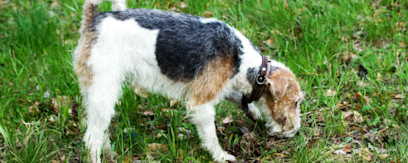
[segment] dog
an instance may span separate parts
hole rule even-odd
[[[293,137],[300,128],[300,103],[304,96],[294,74],[283,64],[263,56],[255,46],[242,34],[234,28],[214,18],[204,18],[180,13],[143,9],[126,9],[125,0],[112,0],[112,11],[106,12],[98,12],[98,5],[103,0],[86,0],[83,6],[83,19],[80,31],[81,35],[74,53],[74,70],[77,76],[83,98],[87,116],[86,120],[87,128],[83,139],[90,154],[90,162],[101,162],[100,156],[102,148],[106,151],[111,151],[109,136],[106,131],[115,112],[114,107],[121,94],[121,85],[125,79],[131,78],[136,85],[151,92],[159,93],[170,98],[181,101],[186,105],[187,115],[196,128],[201,141],[201,146],[211,154],[214,161],[222,162],[237,160],[234,156],[223,150],[218,141],[215,125],[215,105],[221,100],[228,100],[240,107],[255,119],[264,119],[268,134],[280,137]]]

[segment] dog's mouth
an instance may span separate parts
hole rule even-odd
[[[280,131],[281,132],[277,131],[273,131],[273,129],[270,129],[268,133],[271,137],[272,136],[282,139],[286,138],[290,138],[294,137],[297,134],[299,129],[295,129],[287,131],[282,131],[284,132]]]

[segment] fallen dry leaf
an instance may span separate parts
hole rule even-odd
[[[183,135],[185,134],[179,133],[177,137],[181,140],[183,140],[187,137]]]
[[[339,102],[337,105],[337,108],[340,110],[347,110],[349,108],[349,104],[348,101],[341,101],[343,102]]]
[[[216,130],[221,133],[224,133],[222,132],[226,129],[224,128],[226,127],[220,126],[219,127],[218,126]]]
[[[377,158],[381,159],[385,159],[390,155],[386,154],[381,154],[377,156],[379,157]]]
[[[364,82],[365,81],[360,81],[356,84],[360,87],[364,87],[369,86],[369,84]]]
[[[363,51],[362,42],[361,44],[358,40],[357,42],[353,44],[353,48],[355,51],[362,52]]]
[[[286,157],[286,155],[279,153],[273,153],[273,155],[280,157]]]
[[[375,80],[380,81],[381,81],[383,77],[382,76],[378,71],[377,73],[377,79]]]
[[[346,145],[341,149],[345,152],[343,153],[352,153],[353,149],[351,145],[349,144],[348,144]]]
[[[336,90],[328,89],[326,92],[326,96],[330,97],[336,95]]]
[[[367,96],[363,96],[363,101],[367,104],[371,104],[372,102],[372,98],[371,98]]]
[[[30,106],[29,107],[28,109],[30,113],[34,114],[35,113],[39,113],[40,111],[38,107],[39,105],[38,101],[36,101],[35,100],[34,105]]]
[[[341,149],[334,151],[333,154],[340,155],[346,155],[346,153]]]
[[[401,93],[398,94],[397,94],[393,97],[396,99],[404,99],[405,97],[406,96]]]
[[[201,15],[204,17],[209,18],[207,17],[212,17],[213,16],[212,12],[208,11],[206,11]]]
[[[179,4],[180,8],[184,8],[183,9],[187,7],[187,6],[184,2],[180,2]]]
[[[62,155],[60,158],[61,161],[64,161],[65,159],[65,155]]]
[[[129,128],[124,128],[123,131],[125,133],[136,133],[136,129],[131,127],[127,127]]]
[[[324,122],[325,121],[325,117],[324,117],[322,112],[319,110],[318,110],[314,112],[315,116],[316,117],[317,117],[318,122]]]
[[[346,52],[342,53],[340,53],[336,54],[340,57],[341,57],[342,61],[346,63],[350,63],[351,62],[353,58],[357,57],[358,56],[354,53],[350,52]]]
[[[64,108],[69,104],[71,103],[71,98],[66,96],[58,96],[55,98],[51,98],[51,103],[53,111],[57,114],[59,113],[59,108]]]
[[[154,137],[159,138],[161,138],[163,135],[160,133],[159,133]]]
[[[133,156],[130,154],[126,154],[128,155],[125,155],[122,161],[125,163],[132,163],[136,161],[133,160]]]
[[[401,48],[405,48],[407,45],[403,42],[402,41],[398,43]]]
[[[372,101],[372,99],[366,96],[363,96],[360,92],[356,92],[355,94],[354,92],[354,96],[359,100],[361,100],[361,97],[366,104],[370,104]]]
[[[395,128],[397,130],[401,129],[400,128],[397,124],[392,124],[393,128]]]
[[[398,32],[401,32],[406,31],[405,23],[403,22],[396,22],[395,24],[396,28],[394,29]]]
[[[384,153],[389,152],[387,150],[383,148],[379,148],[375,147],[370,144],[368,144],[368,149],[371,151],[375,151],[377,153]]]
[[[60,163],[62,161],[58,160],[52,160],[51,163]]]
[[[174,100],[170,100],[170,107],[172,107],[176,105],[177,103],[178,105],[178,101]]]
[[[343,111],[342,114],[342,119],[345,120],[346,120],[357,123],[362,123],[364,121],[362,116],[361,115],[361,114],[356,111]]]
[[[249,133],[250,131],[247,127],[244,127],[240,128],[240,131],[245,134],[245,133]]]
[[[359,148],[361,149],[357,149],[357,152],[362,159],[366,161],[371,161],[373,153],[372,155],[371,151],[367,148],[363,148],[365,149]]]
[[[49,98],[50,97],[50,93],[48,89],[46,92],[45,91],[43,97],[45,98]]]
[[[250,132],[243,134],[242,138],[244,139],[251,140],[255,139],[255,137],[254,132]]]
[[[55,123],[55,121],[59,118],[54,115],[50,115],[49,119],[48,117],[49,122],[54,123]]]
[[[59,6],[60,6],[57,1],[53,1],[51,5],[51,8],[55,9]]]
[[[154,112],[151,110],[145,110],[147,111],[143,112],[143,115],[148,116],[154,116]]]
[[[340,155],[344,155],[351,154],[353,152],[353,148],[350,144],[346,144],[342,149],[337,150],[333,152],[333,154]]]
[[[361,31],[357,31],[353,34],[353,38],[356,39],[358,39],[361,35],[362,37],[363,32]]]
[[[362,95],[360,92],[356,92],[355,94],[354,92],[354,96],[359,100],[361,99]]]
[[[141,96],[139,97],[147,98],[148,97],[148,93],[142,88],[135,85],[133,89],[136,95]]]
[[[272,46],[272,39],[266,39],[268,40],[264,41],[265,44],[270,47]]]
[[[167,145],[158,143],[153,143],[146,145],[148,146],[147,149],[148,152],[152,152],[163,151],[167,151],[168,148]]]
[[[230,116],[232,115],[228,116],[222,120],[222,122],[223,124],[227,124],[233,122],[232,116]]]
[[[321,130],[319,128],[315,128],[314,130],[313,128],[313,136],[317,137],[320,136]]]

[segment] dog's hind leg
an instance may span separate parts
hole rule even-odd
[[[87,90],[86,106],[87,120],[87,129],[85,133],[84,139],[86,146],[90,153],[90,162],[101,162],[100,157],[103,148],[107,150],[110,150],[108,128],[115,111],[114,107],[121,93],[121,86],[124,79],[123,75],[124,73],[120,71],[112,71],[118,68],[113,65],[106,64],[106,65],[93,66],[94,70],[93,80],[92,83]],[[102,66],[104,70],[97,68],[102,68]],[[109,153],[110,151],[104,151]]]
[[[235,161],[236,158],[232,155],[228,154],[227,152],[223,150],[218,141],[214,120],[215,120],[215,109],[212,104],[202,104],[204,105],[194,106],[189,106],[188,115],[191,119],[192,123],[196,126],[199,136],[201,139],[201,146],[210,152],[215,162],[216,161],[222,162],[227,160],[231,161]]]

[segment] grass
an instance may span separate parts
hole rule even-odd
[[[283,62],[294,71],[307,95],[306,100],[302,103],[303,121],[299,135],[291,139],[280,140],[268,137],[261,122],[254,123],[247,119],[240,110],[225,102],[217,104],[217,119],[216,123],[219,137],[223,147],[242,161],[334,162],[341,161],[351,161],[408,162],[408,109],[407,104],[408,80],[408,21],[408,2],[404,0],[308,1],[276,1],[258,0],[248,1],[224,0],[180,1],[176,0],[160,1],[128,0],[128,6],[169,10],[197,15],[210,15],[226,22],[242,32],[259,47],[263,54]],[[44,0],[36,1],[22,0],[18,1],[0,0],[0,111],[0,162],[49,162],[53,161],[82,162],[86,160],[87,155],[81,140],[85,129],[83,122],[83,107],[76,78],[72,70],[72,54],[79,36],[78,31],[80,26],[82,1],[76,0]],[[145,98],[136,95],[130,86],[125,86],[123,97],[116,107],[117,113],[110,127],[112,145],[118,155],[116,159],[120,162],[128,162],[139,160],[202,162],[212,161],[210,155],[199,147],[199,139],[193,125],[185,119],[185,106],[181,104],[170,105],[171,101],[161,96],[152,94]],[[353,150],[346,155],[336,154],[337,150],[341,150],[350,145]],[[100,10],[107,11],[110,7],[109,1],[100,5]],[[230,115],[234,122],[226,124],[220,122]],[[341,116],[353,112],[352,116]]]

